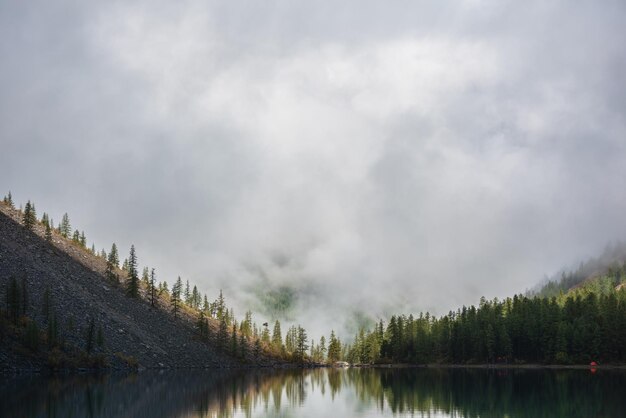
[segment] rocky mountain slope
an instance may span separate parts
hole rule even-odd
[[[140,299],[131,299],[125,293],[123,285],[108,281],[105,275],[106,261],[55,233],[51,242],[44,240],[44,228],[38,223],[31,232],[25,229],[20,223],[20,212],[0,202],[0,298],[4,310],[9,280],[13,276],[21,286],[22,280],[27,290],[26,315],[34,321],[44,335],[52,311],[57,320],[60,338],[66,346],[73,347],[78,351],[86,349],[90,325],[101,334],[101,345],[92,350],[103,357],[110,366],[120,365],[120,359],[134,359],[142,367],[150,368],[169,367],[229,367],[238,365],[237,361],[216,348],[215,341],[201,341],[196,337],[195,318],[189,314],[184,314],[175,319],[167,306],[150,307],[145,289],[140,289]],[[10,335],[0,335],[0,370],[40,369],[46,367],[46,358],[31,355]],[[216,330],[217,324],[213,320],[209,325]]]

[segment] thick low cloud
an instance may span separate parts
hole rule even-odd
[[[623,2],[512,1],[416,2],[246,2],[106,2],[99,5],[71,2],[0,2],[0,186],[21,201],[31,199],[58,220],[65,211],[99,248],[116,241],[123,249],[135,242],[141,263],[156,267],[160,278],[172,283],[177,274],[196,283],[213,297],[221,287],[240,313],[246,307],[300,322],[316,335],[332,326],[345,331],[364,320],[402,311],[428,310],[439,315],[463,304],[475,303],[480,296],[501,297],[532,287],[544,274],[599,251],[608,242],[626,237],[626,95]]]

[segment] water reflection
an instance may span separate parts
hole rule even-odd
[[[599,370],[595,375],[585,370],[492,370],[470,369],[316,369],[318,370],[213,371],[146,372],[128,376],[115,375],[44,378],[25,378],[0,381],[0,416],[21,418],[44,417],[183,417],[188,418],[211,417],[289,417],[349,416],[502,417],[620,417],[626,409],[626,374],[622,371]]]

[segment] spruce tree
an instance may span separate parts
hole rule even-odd
[[[206,294],[204,296],[203,306],[202,309],[205,313],[207,315],[211,314],[210,313],[210,307]]]
[[[226,350],[228,337],[228,323],[227,325],[225,316],[222,316],[219,320],[219,325],[217,338],[219,347],[223,350]]]
[[[10,208],[14,209],[14,205],[12,197],[11,191],[9,191],[7,196],[4,197],[4,203],[8,205]]]
[[[60,224],[59,225],[59,231],[63,237],[68,238],[70,238],[69,237],[71,233],[71,226],[68,214],[66,213],[62,216],[62,220]]]
[[[231,346],[230,351],[233,356],[237,356],[237,343],[238,343],[236,331],[236,325],[237,324],[233,323],[231,333]]]
[[[337,339],[333,330],[330,335],[328,349],[328,363],[332,363],[339,360],[341,355],[341,345],[338,339]]]
[[[196,284],[195,286],[194,284],[193,289],[191,296],[191,304],[194,309],[198,309],[200,305],[200,301],[201,299]]]
[[[272,335],[272,339],[271,343],[274,350],[278,351],[282,349],[282,340],[281,327],[280,322],[276,319],[274,326]]]
[[[180,307],[181,300],[180,300],[182,288],[182,282],[179,276],[175,283],[172,287],[171,296],[171,300],[170,302],[172,307],[172,311],[175,317],[177,317]]]
[[[115,268],[119,268],[119,257],[117,247],[115,243],[113,243],[109,254],[109,259],[112,264]]]
[[[142,280],[143,284],[147,287],[149,287],[150,282],[149,273],[149,269],[148,267],[144,267],[144,268],[142,271]]]
[[[184,301],[187,305],[191,306],[191,296],[189,280],[186,280],[186,283],[184,293]]]
[[[139,294],[138,292],[139,288],[139,280],[137,268],[137,259],[134,245],[131,245],[130,253],[128,261],[128,273],[129,279],[127,285],[127,292],[130,297],[137,298]]]
[[[298,325],[297,329],[296,346],[296,358],[303,362],[305,358],[308,347],[307,340],[307,334],[304,328]]]
[[[319,357],[320,357],[320,361],[324,361],[326,352],[326,340],[324,336],[323,335],[320,339],[319,345],[318,346],[318,350],[320,354]]]
[[[24,227],[28,230],[32,230],[37,221],[35,207],[33,203],[29,200],[26,205],[24,210],[23,217],[23,221]]]
[[[45,226],[45,239],[50,242],[52,241],[52,229],[49,223],[46,223]]]
[[[149,288],[150,294],[151,306],[154,307],[155,305],[156,288],[155,287],[155,270],[156,269],[152,268],[150,276]]]
[[[246,337],[242,334],[240,334],[239,339],[239,352],[240,350],[239,357],[243,360],[245,360],[247,351],[247,346]]]
[[[216,307],[216,318],[219,320],[224,319],[225,321],[228,314],[226,310],[225,300],[223,294],[222,290],[220,289],[219,297],[218,298],[215,303]]]
[[[116,243],[112,243],[112,247],[107,259],[107,263],[105,273],[106,277],[110,280],[116,283],[119,283],[119,277],[116,271],[119,265],[119,259],[117,251]]]

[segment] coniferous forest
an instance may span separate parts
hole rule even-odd
[[[222,292],[213,300],[188,281],[177,276],[169,286],[166,280],[158,281],[155,268],[139,267],[138,252],[132,245],[128,257],[122,261],[116,243],[112,244],[109,251],[88,247],[85,232],[72,228],[67,212],[56,226],[48,214],[37,217],[34,203],[28,201],[23,209],[16,209],[10,192],[2,201],[4,208],[18,213],[25,232],[31,233],[38,229],[45,241],[64,240],[84,252],[107,262],[102,278],[119,287],[127,297],[166,311],[174,318],[185,317],[195,322],[195,338],[208,343],[241,362],[250,363],[263,356],[301,364],[331,364],[337,361],[346,361],[353,364],[531,364],[586,364],[593,362],[614,364],[626,362],[626,268],[623,262],[613,262],[602,274],[587,278],[582,272],[590,266],[581,264],[577,272],[562,277],[560,282],[550,281],[533,294],[519,295],[502,300],[482,298],[477,306],[464,307],[440,317],[425,313],[393,316],[342,341],[334,330],[315,341],[301,325],[291,325],[283,331],[279,320],[259,325],[254,321],[252,312],[248,311],[238,321],[232,308],[227,306]],[[64,348],[63,327],[68,327],[46,291],[38,307],[45,315],[45,323],[39,324],[31,318],[29,288],[25,281],[12,276],[4,279],[2,317],[3,329],[17,333],[27,351],[58,350]],[[82,349],[88,356],[104,352],[107,334],[92,320],[85,329]],[[596,271],[600,265],[596,262],[592,266]]]

